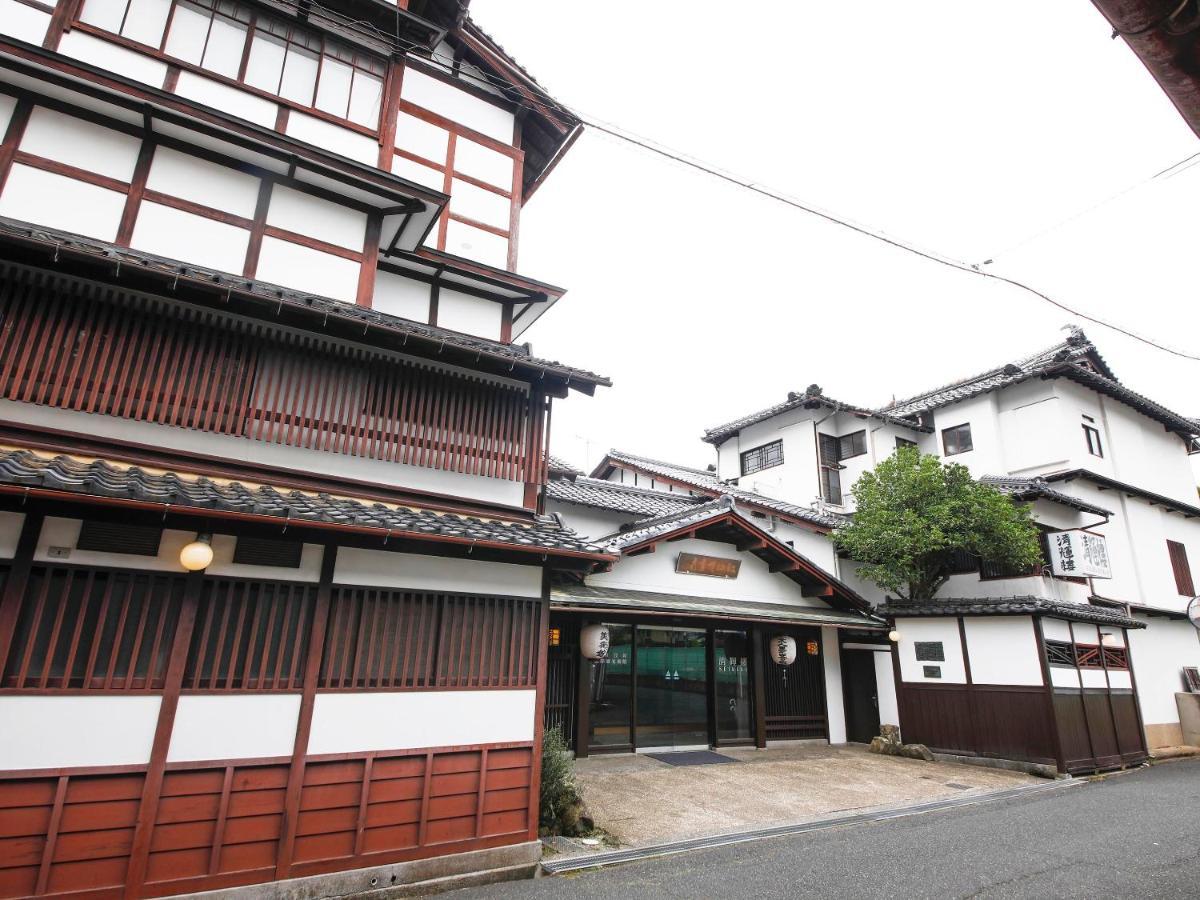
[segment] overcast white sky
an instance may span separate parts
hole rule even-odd
[[[472,16],[566,104],[920,245],[973,262],[995,257],[994,271],[1020,278],[1069,304],[1200,355],[1200,315],[1196,277],[1200,166],[1153,181],[1015,251],[1003,250],[1199,151],[1200,144],[1140,63],[1088,0],[965,3],[960,0],[835,4],[790,0],[744,4],[721,2],[567,3],[562,0],[473,0]],[[813,382],[841,401],[874,406],[1024,355],[1057,341],[1071,317],[1022,291],[935,265],[587,130],[523,213],[520,270],[570,291],[527,335],[536,353],[611,376],[616,386],[554,405],[553,452],[590,468],[609,446],[700,466],[715,459],[702,430],[773,403]],[[1200,415],[1200,365],[1152,350],[1099,326],[1081,323],[1124,383],[1187,415]]]

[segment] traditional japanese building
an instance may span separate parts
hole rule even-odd
[[[548,726],[561,727],[578,756],[606,752],[689,750],[801,740],[829,741],[868,740],[877,732],[875,653],[846,654],[848,646],[888,652],[884,624],[863,597],[832,574],[833,556],[827,534],[840,519],[749,492],[718,487],[712,475],[613,451],[590,476],[553,463],[546,507],[618,559],[589,572],[559,573],[551,587],[551,644],[545,715]],[[580,653],[582,634],[595,625],[606,629],[610,642],[606,659],[590,660]],[[780,640],[788,642],[795,658],[785,662],[778,658]]]
[[[1198,423],[1126,387],[1083,332],[1073,328],[1065,340],[1043,350],[877,409],[836,402],[814,385],[773,406],[708,431],[704,438],[718,450],[713,482],[810,505],[828,515],[853,516],[851,488],[860,474],[905,445],[966,466],[974,476],[1030,506],[1043,538],[1043,564],[1019,572],[968,557],[947,559],[947,581],[933,602],[889,601],[878,609],[896,623],[895,676],[899,723],[906,738],[943,751],[1020,759],[1077,772],[1137,762],[1152,748],[1183,743],[1180,704],[1196,704],[1184,672],[1200,666],[1200,639],[1184,613],[1196,592],[1189,561],[1200,552],[1200,509],[1189,455],[1197,452]],[[851,560],[839,559],[831,571],[877,605],[885,600],[876,587],[858,578]]]
[[[328,6],[257,0],[0,0],[0,824],[0,896],[143,897],[288,881],[288,897],[350,892],[423,880],[422,859],[439,857],[438,872],[523,867],[537,860],[537,800],[551,569],[568,574],[618,559],[542,512],[551,401],[608,383],[602,376],[536,357],[518,338],[564,292],[516,272],[520,211],[579,133],[579,123],[469,19],[463,0],[347,0]]]

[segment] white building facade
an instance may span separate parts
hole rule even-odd
[[[843,583],[895,618],[900,639],[892,654],[864,649],[876,659],[877,690],[865,700],[846,695],[847,709],[868,702],[879,711],[875,724],[899,721],[907,736],[951,751],[1023,758],[1073,771],[1127,764],[1154,748],[1183,743],[1176,695],[1186,691],[1184,668],[1200,666],[1200,639],[1184,613],[1195,590],[1189,561],[1200,558],[1200,508],[1191,462],[1200,425],[1124,387],[1083,333],[1075,330],[1064,342],[1032,356],[876,410],[829,399],[816,384],[776,405],[706,432],[717,453],[717,464],[705,472],[612,451],[593,475],[641,489],[731,497],[754,505],[774,529]],[[967,466],[973,475],[1030,506],[1044,536],[1045,564],[1027,572],[1001,571],[970,559],[959,560],[933,608],[887,602],[877,587],[857,577],[853,561],[838,557],[826,535],[789,524],[788,515],[820,516],[835,524],[853,515],[852,487],[857,478],[903,445]],[[1011,718],[1013,704],[1035,703],[1040,723],[1012,745],[977,739],[970,731],[938,733],[929,723],[964,720],[985,701],[998,703],[993,719]],[[1063,533],[1087,536],[1107,564],[1093,576],[1050,571],[1050,545]]]

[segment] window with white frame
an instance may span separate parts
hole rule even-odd
[[[283,99],[374,130],[378,128],[386,60],[311,30],[261,13],[233,0],[86,0],[78,21],[149,47],[169,57]]]

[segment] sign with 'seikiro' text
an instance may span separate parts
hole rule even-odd
[[[1061,576],[1111,578],[1111,566],[1104,536],[1080,531],[1062,531],[1049,534],[1050,563],[1053,574]]]

